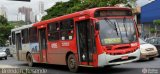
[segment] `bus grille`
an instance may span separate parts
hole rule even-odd
[[[123,47],[119,47],[115,49],[117,50],[121,50],[126,49],[131,47],[129,46],[125,46]]]
[[[136,56],[130,56],[132,57],[128,57],[128,59],[122,59],[120,58],[109,61],[109,63],[120,62],[129,60],[136,59]]]

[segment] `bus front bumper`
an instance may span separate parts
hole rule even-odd
[[[137,51],[131,53],[120,55],[110,55],[105,53],[98,55],[98,66],[101,67],[108,65],[117,65],[131,62],[139,60],[140,56],[140,49],[135,50]],[[126,57],[127,55],[127,58],[124,58],[122,57]]]

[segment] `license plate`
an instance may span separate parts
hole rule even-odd
[[[124,60],[128,59],[128,56],[122,56],[121,59]]]

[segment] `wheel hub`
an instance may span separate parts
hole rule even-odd
[[[71,68],[75,68],[75,61],[72,57],[70,60],[70,66]]]

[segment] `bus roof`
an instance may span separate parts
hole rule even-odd
[[[33,26],[33,24],[28,24],[30,25],[24,25],[20,27],[12,29],[11,31],[16,31],[21,30],[27,28],[29,28]]]
[[[52,19],[42,21],[34,24],[32,25],[35,26],[46,25],[48,23],[62,20],[69,18],[72,18],[84,15],[94,16],[94,12],[97,10],[103,10],[116,9],[129,10],[131,9],[127,7],[96,7],[98,8],[94,8],[81,11],[69,14],[61,16],[54,18],[50,18]]]

